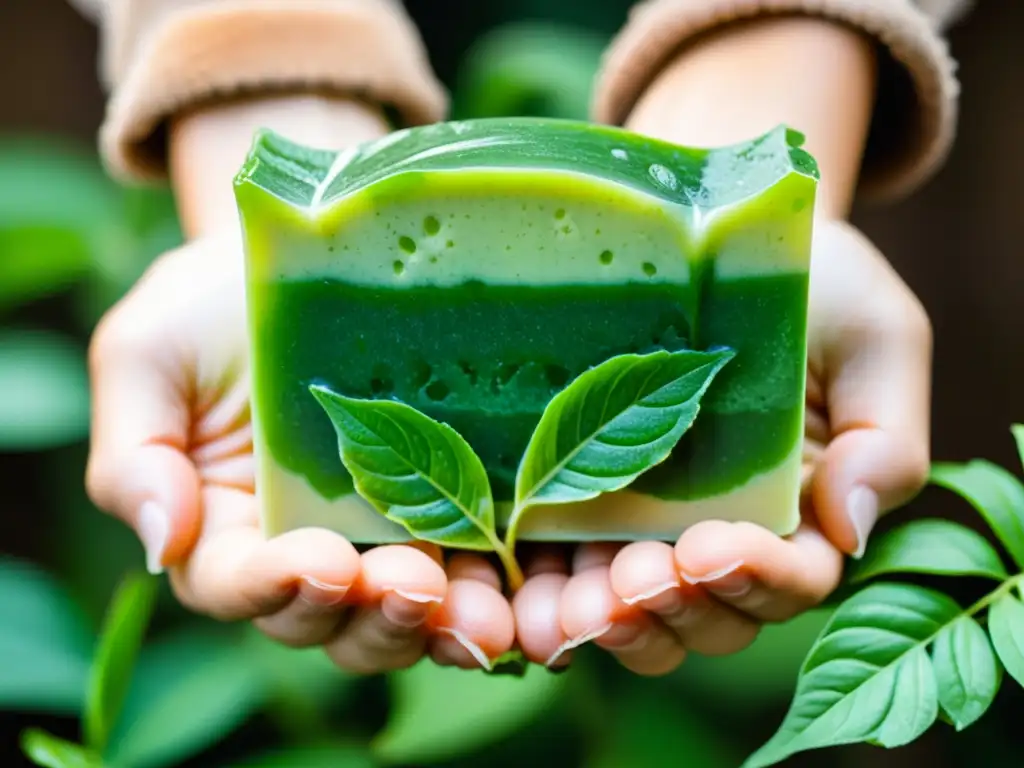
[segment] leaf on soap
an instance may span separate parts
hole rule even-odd
[[[424,764],[446,760],[467,754],[512,735],[543,714],[557,703],[566,689],[567,675],[554,675],[540,665],[530,665],[523,677],[492,676],[452,667],[442,667],[425,660],[406,670],[394,673],[390,677],[393,702],[386,727],[375,737],[372,747],[374,757],[386,764]]]
[[[973,460],[963,464],[937,463],[932,466],[931,482],[955,492],[969,502],[984,518],[1010,554],[1017,565],[1024,568],[1024,487],[1016,477],[1003,468],[984,460]]]
[[[135,664],[156,600],[157,580],[146,573],[132,573],[121,582],[109,607],[93,662],[83,723],[86,744],[98,754],[105,751],[110,734],[120,714],[129,689]]]
[[[44,711],[50,714],[80,715],[89,673],[90,657],[94,640],[92,632],[84,616],[59,583],[34,565],[10,558],[0,558],[0,602],[6,618],[0,622],[0,710]]]
[[[312,386],[311,391],[330,418],[338,435],[341,460],[353,478],[356,491],[389,519],[402,525],[418,539],[444,545],[469,549],[490,550],[500,546],[495,530],[494,507],[488,479],[483,464],[466,441],[448,425],[433,420],[406,404],[393,401],[352,399],[320,386]]]
[[[935,670],[926,646],[961,616],[962,610],[956,602],[940,592],[912,585],[877,583],[864,588],[839,606],[802,667],[793,702],[778,732],[743,765],[747,768],[775,765],[796,753],[836,745],[864,742],[889,748],[908,744],[924,733],[938,717],[939,695]]]
[[[988,620],[988,628],[992,643],[1000,660],[1008,672],[1019,684],[1024,685],[1024,603],[1007,593],[995,601],[989,609]]]
[[[850,564],[846,578],[849,583],[863,582],[881,575],[903,573],[923,573],[941,575],[970,575],[1002,580],[1008,577],[998,552],[977,532],[951,521],[939,519],[922,519],[907,523],[872,539],[863,558]]]
[[[1001,684],[1001,670],[985,631],[977,621],[969,616],[962,616],[941,630],[935,640],[932,652],[932,657],[938,688],[939,701],[942,709],[959,732],[975,722],[988,710]]]
[[[581,374],[549,402],[527,446],[518,471],[516,483],[516,509],[520,514],[528,505],[567,503],[591,499],[602,493],[622,489],[647,470],[665,460],[698,415],[700,400],[715,376],[735,354],[730,350],[710,352],[685,351],[619,355]]]
[[[62,739],[42,730],[33,728],[23,732],[21,739],[21,748],[25,755],[35,764],[44,768],[104,768],[102,760],[94,753],[80,745]]]

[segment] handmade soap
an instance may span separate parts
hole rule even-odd
[[[797,133],[781,127],[746,143],[713,150],[683,148],[605,126],[537,119],[489,119],[413,128],[337,153],[301,147],[267,131],[260,134],[235,182],[246,253],[257,493],[268,533],[308,525],[326,526],[360,543],[408,540],[409,533],[363,502],[339,458],[338,437],[308,387],[318,383],[349,397],[397,399],[456,429],[484,461],[500,519],[507,514],[518,462],[546,403],[575,376],[615,355],[629,352],[730,347],[736,354],[707,391],[695,422],[669,458],[624,489],[587,501],[533,510],[518,532],[520,540],[672,539],[700,519],[750,520],[784,535],[797,527],[805,389],[808,276],[817,169]]]

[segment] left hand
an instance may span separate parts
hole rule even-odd
[[[580,545],[569,559],[552,548],[527,565],[527,582],[512,601],[520,646],[531,661],[567,665],[572,648],[591,640],[614,655],[625,667],[641,675],[662,675],[680,666],[689,650],[710,656],[734,653],[751,644],[763,623],[785,621],[817,605],[839,585],[845,554],[859,556],[879,515],[905,503],[923,487],[928,472],[931,357],[931,328],[924,308],[868,239],[843,221],[816,222],[810,287],[807,400],[804,452],[804,519],[796,533],[783,538],[754,523],[707,520],[686,530],[675,545],[653,541]]]

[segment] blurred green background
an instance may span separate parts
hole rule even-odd
[[[0,767],[24,765],[16,742],[22,728],[36,724],[75,740],[96,630],[119,576],[142,563],[141,550],[129,532],[91,507],[82,488],[89,417],[85,348],[95,322],[131,285],[153,257],[181,240],[172,203],[166,192],[122,189],[102,174],[93,146],[103,102],[95,77],[96,31],[62,0],[3,0],[0,4],[0,310],[0,679]],[[732,768],[771,734],[785,713],[800,661],[824,620],[820,613],[765,630],[752,648],[727,659],[691,658],[679,672],[659,681],[632,677],[599,653],[582,653],[569,674],[552,676],[533,670],[523,681],[423,666],[386,678],[353,679],[332,668],[318,652],[285,651],[243,627],[214,624],[185,614],[164,589],[111,752],[118,768],[225,766],[508,766],[626,768],[669,765]],[[961,140],[940,177],[909,201],[879,210],[857,210],[856,221],[876,240],[925,303],[936,327],[935,456],[950,461],[982,456],[1009,467],[1016,460],[1005,427],[1018,419],[1024,368],[1019,351],[1019,286],[1024,285],[1019,216],[1024,209],[1024,117],[1021,3],[987,3],[951,35],[964,86]],[[453,90],[456,117],[523,114],[585,117],[590,81],[603,46],[625,18],[626,0],[496,0],[474,3],[421,0],[407,3],[424,32],[437,71]],[[942,726],[911,747],[889,753],[858,746],[797,757],[785,764],[796,766],[1019,766],[1022,743],[1015,721],[1024,697],[1016,686],[1006,686],[991,713],[962,737]],[[973,519],[955,498],[929,490],[900,518],[917,513]]]

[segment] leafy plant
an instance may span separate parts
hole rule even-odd
[[[1016,570],[1007,571],[998,552],[984,538],[969,529],[947,521],[925,520],[911,522],[875,538],[862,561],[851,569],[846,582],[867,585],[839,604],[801,665],[794,701],[777,733],[745,762],[745,768],[771,766],[798,752],[861,741],[890,749],[916,740],[940,718],[962,731],[986,713],[1002,683],[1004,670],[1019,683],[1024,685],[1024,606],[1019,597],[1024,574],[1024,485],[1008,471],[979,459],[965,464],[937,463],[932,468],[931,481],[964,497],[980,512],[1013,561]],[[924,574],[941,577],[975,576],[993,582],[992,587],[965,608],[943,591],[890,579],[898,574]],[[1019,424],[1012,427],[1024,463],[1024,432]]]
[[[515,486],[515,498],[504,540],[499,537],[495,519],[495,505],[485,467],[470,445],[453,429],[398,401],[348,398],[318,384],[309,389],[327,413],[338,435],[341,460],[352,477],[358,493],[389,519],[402,525],[416,538],[449,547],[494,551],[504,564],[511,589],[519,589],[525,579],[514,555],[517,528],[526,510],[535,505],[578,502],[624,488],[644,472],[664,461],[697,417],[700,400],[718,372],[735,355],[730,350],[659,352],[618,355],[580,374],[548,402],[520,461]]]

